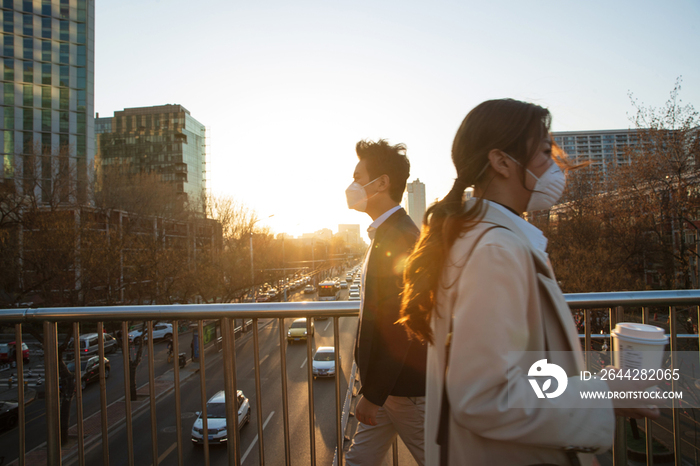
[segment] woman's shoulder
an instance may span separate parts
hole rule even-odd
[[[458,250],[469,249],[476,245],[475,249],[487,247],[493,247],[507,249],[516,249],[529,250],[528,243],[521,235],[502,225],[485,222],[481,222],[462,234],[454,243],[453,248]],[[478,244],[473,244],[478,241]]]

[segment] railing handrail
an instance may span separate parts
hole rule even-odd
[[[149,305],[43,308],[20,308],[0,309],[0,322],[24,323],[48,321],[57,322],[66,322],[81,321],[86,322],[138,320],[167,320],[241,318],[281,318],[299,316],[317,316],[341,317],[354,316],[359,313],[359,301],[304,301],[281,303],[223,303],[201,304]],[[660,290],[656,291],[637,291],[582,293],[565,294],[566,301],[572,309],[582,309],[616,307],[700,305],[700,290]]]

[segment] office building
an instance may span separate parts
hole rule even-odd
[[[52,191],[51,184],[62,179],[76,187],[77,201],[84,201],[89,171],[94,159],[94,16],[95,0],[2,0],[3,34],[2,56],[3,62],[2,80],[3,84],[2,111],[0,116],[3,166],[1,181],[23,179],[25,183],[14,183],[17,190],[34,189],[44,195]]]
[[[193,117],[187,109],[180,105],[167,104],[161,106],[130,108],[115,112],[113,117],[98,117],[95,124],[97,135],[97,161],[103,169],[104,176],[109,176],[110,168],[126,169],[133,173],[158,173],[162,182],[174,184],[181,200],[186,201],[198,211],[204,211],[204,195],[206,188],[206,131],[204,126]]]
[[[555,141],[572,159],[579,163],[590,162],[592,168],[604,174],[617,165],[628,164],[629,160],[624,149],[629,146],[636,146],[639,142],[639,130],[633,129],[627,130],[572,131],[552,133]]]
[[[420,228],[422,224],[423,219],[426,209],[426,203],[425,184],[416,179],[415,181],[407,183],[406,190],[406,200],[405,205],[409,215],[417,226]]]

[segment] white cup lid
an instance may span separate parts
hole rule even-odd
[[[617,324],[614,330],[614,333],[620,336],[627,337],[636,338],[644,340],[666,340],[665,330],[655,326],[644,324],[627,322],[623,322]]]

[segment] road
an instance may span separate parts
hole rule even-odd
[[[262,322],[259,326],[262,396],[265,460],[267,464],[284,464],[284,435],[281,384],[280,352],[278,319]],[[307,362],[306,346],[303,342],[290,344],[285,343],[289,408],[290,447],[293,464],[310,465],[310,455]],[[249,398],[251,406],[251,422],[240,430],[242,464],[259,464],[252,334],[237,341],[237,386]],[[314,394],[316,457],[318,464],[328,464],[332,462],[336,444],[335,393],[334,378],[314,380]],[[184,464],[205,464],[203,447],[192,445],[190,433],[197,411],[201,411],[200,378],[196,376],[181,384],[181,420]],[[156,412],[158,429],[159,465],[177,465],[175,404],[174,392],[157,401]],[[352,351],[357,325],[357,318],[341,318],[339,323],[341,339],[341,403],[344,398],[352,365]],[[152,465],[150,418],[150,411],[146,410],[134,420],[134,459],[136,465]],[[206,359],[206,380],[207,400],[224,387],[222,353],[210,353]],[[126,429],[110,434],[110,464],[128,464]],[[314,347],[333,345],[333,319],[315,321]],[[210,449],[211,464],[224,464],[227,460],[227,448],[213,445]],[[86,464],[95,465],[102,464],[101,445],[87,452]],[[298,301],[315,299],[315,295],[296,293],[288,300]],[[156,355],[157,366],[164,366],[165,344]],[[293,319],[285,319],[285,333]],[[347,290],[341,290],[341,299],[347,299]]]

